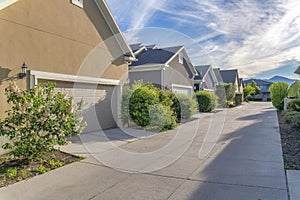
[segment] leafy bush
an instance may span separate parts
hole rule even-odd
[[[300,112],[300,99],[295,99],[291,101],[290,101],[287,106],[287,110],[288,109]]]
[[[283,119],[288,123],[292,125],[293,127],[300,128],[300,112],[292,110],[288,110],[284,112],[283,113]]]
[[[172,108],[174,111],[176,115],[177,121],[179,122],[183,120],[186,120],[192,117],[197,111],[197,100],[192,97],[188,95],[170,93],[170,95],[173,103]]]
[[[243,90],[244,94],[244,97],[247,98],[249,96],[254,95],[256,91],[255,88],[252,87],[251,84],[249,84],[245,86]]]
[[[271,99],[273,106],[279,110],[283,110],[284,106],[284,98],[287,97],[288,93],[288,84],[284,82],[276,82],[278,83],[273,83],[270,88],[271,98]]]
[[[150,107],[154,105],[159,103],[159,95],[156,90],[154,90],[150,88],[146,85],[144,85],[135,90],[132,94],[129,101],[129,112],[132,120],[138,125],[143,127],[148,125],[150,124],[150,120],[149,111]]]
[[[235,96],[235,105],[241,105],[243,101],[243,93],[236,93]]]
[[[300,83],[298,80],[296,81],[292,84],[288,90],[288,97],[296,97],[296,98],[300,97]]]
[[[261,92],[261,91],[260,87],[258,87],[256,82],[253,80],[252,80],[251,84],[250,84],[253,89],[254,87],[254,95],[260,94]]]
[[[218,104],[223,107],[226,107],[228,101],[231,102],[233,101],[236,89],[236,85],[234,85],[231,83],[222,83],[216,86],[216,94],[218,98]]]
[[[176,117],[170,108],[171,107],[164,106],[161,104],[152,105],[149,111],[150,121],[150,129],[154,131],[162,131],[175,128],[177,125],[176,121]]]
[[[7,102],[12,105],[12,109],[7,111],[8,117],[0,122],[0,136],[7,136],[10,140],[10,142],[4,144],[2,148],[11,150],[10,154],[17,158],[25,158],[29,160],[33,160],[39,157],[43,153],[55,150],[55,145],[62,145],[66,144],[66,137],[71,137],[75,135],[79,135],[86,125],[85,123],[82,123],[81,111],[84,103],[83,100],[76,105],[73,102],[73,98],[69,97],[65,94],[54,92],[55,84],[53,83],[48,83],[44,85],[39,84],[30,90],[21,90],[13,82],[5,91],[7,98]]]
[[[216,107],[218,103],[218,99],[216,95],[210,92],[206,91],[200,91],[196,93],[196,97],[198,102],[198,107],[200,112],[209,112],[213,111]]]

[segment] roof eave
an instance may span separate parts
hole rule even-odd
[[[118,35],[118,37],[116,37],[118,44],[125,56],[127,56],[131,57],[130,60],[132,59],[132,60],[136,59],[135,56],[132,51],[128,44],[119,27],[110,10],[108,6],[104,0],[94,0],[95,4],[96,4],[98,9],[103,16],[111,31],[113,35]]]

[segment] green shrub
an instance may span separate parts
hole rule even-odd
[[[209,112],[213,111],[216,107],[218,103],[218,99],[217,96],[210,92],[206,91],[198,91],[200,92],[196,92],[196,96],[198,104],[199,111],[202,112]]]
[[[149,111],[150,121],[149,128],[146,128],[149,130],[156,131],[160,132],[161,131],[172,129],[176,127],[177,125],[176,120],[176,116],[174,116],[174,112],[168,107],[161,104],[157,104],[152,106],[151,106]]]
[[[284,106],[284,98],[287,97],[288,93],[288,84],[284,82],[276,82],[278,83],[273,83],[270,88],[271,98],[271,99],[273,106],[279,110],[283,110]]]
[[[196,99],[188,95],[181,94],[177,94],[171,93],[170,96],[171,96],[170,99],[172,99],[173,103],[172,108],[174,111],[178,122],[181,122],[182,120],[186,120],[192,117],[197,111],[197,103]]]
[[[287,110],[288,109],[300,112],[300,99],[295,99],[291,101],[290,101],[287,106]]]
[[[237,105],[237,106],[242,104],[243,100],[243,93],[236,93],[235,96],[235,105]]]
[[[300,112],[292,110],[288,110],[284,112],[283,113],[283,118],[286,122],[290,124],[294,127],[296,128],[300,128]]]
[[[159,95],[156,90],[154,90],[145,85],[144,85],[135,90],[132,94],[129,101],[129,112],[132,120],[138,125],[144,127],[150,124],[150,120],[149,111],[150,107],[154,105],[159,103]]]
[[[219,106],[223,107],[227,107],[227,103],[228,101],[232,102],[233,101],[236,89],[236,86],[231,83],[220,83],[220,84],[216,86],[216,91],[215,93],[218,98],[218,102]]]
[[[4,144],[2,148],[11,150],[10,154],[17,158],[25,158],[29,160],[33,160],[39,158],[42,153],[55,150],[55,145],[62,145],[66,144],[66,137],[71,137],[75,135],[79,135],[86,124],[82,122],[81,112],[84,103],[83,100],[76,105],[73,103],[73,98],[61,93],[57,93],[54,91],[55,85],[54,83],[41,84],[37,85],[30,90],[21,90],[14,83],[4,90],[7,96],[7,102],[11,104],[11,110],[7,110],[8,117],[0,122],[0,136],[7,136],[10,140],[10,142]]]
[[[296,98],[300,97],[300,83],[298,80],[296,81],[289,87],[288,92],[288,97],[293,98],[291,97],[296,97]]]

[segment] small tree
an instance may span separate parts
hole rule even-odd
[[[255,95],[262,93],[261,92],[261,91],[260,87],[258,87],[256,82],[255,82],[253,79],[251,83],[252,89],[253,87],[255,91]]]
[[[292,84],[288,90],[288,96],[291,97],[296,97],[296,98],[300,97],[300,83],[298,80],[296,81]]]
[[[248,97],[249,96],[254,95],[256,91],[255,92],[255,88],[252,87],[251,84],[249,84],[245,86],[243,91],[244,93],[244,98]]]
[[[76,105],[73,103],[73,98],[61,93],[57,93],[54,91],[55,85],[54,83],[48,83],[44,85],[39,84],[30,90],[20,90],[14,82],[5,91],[8,100],[6,101],[12,105],[12,109],[7,111],[8,117],[0,122],[0,135],[7,136],[10,140],[10,142],[4,144],[2,148],[11,150],[10,154],[17,158],[25,158],[31,161],[39,157],[45,152],[55,151],[55,145],[62,145],[66,144],[66,137],[71,137],[75,135],[79,135],[87,124],[82,123],[81,111],[84,103],[83,100]]]
[[[287,97],[288,93],[288,84],[285,82],[276,82],[278,83],[273,83],[270,88],[271,98],[271,99],[273,106],[279,110],[283,110],[284,106],[284,98]]]

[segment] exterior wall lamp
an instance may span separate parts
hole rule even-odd
[[[20,79],[21,79],[25,77],[27,73],[27,65],[24,63],[26,62],[24,62],[21,68],[22,70],[21,74],[20,72],[18,76]]]

